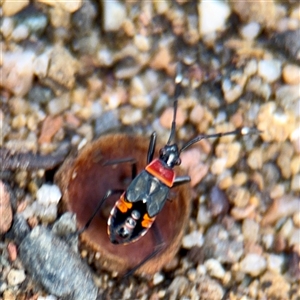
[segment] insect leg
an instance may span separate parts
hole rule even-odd
[[[148,149],[147,158],[147,166],[153,159],[154,153],[155,151],[157,135],[156,132],[153,132],[151,136],[149,145]]]
[[[110,160],[103,163],[103,166],[110,165],[117,165],[123,163],[131,163],[131,174],[132,180],[136,177],[137,173],[137,162],[135,158],[124,158],[122,159]]]
[[[165,244],[164,240],[158,227],[156,224],[156,222],[154,222],[152,226],[153,230],[152,231],[155,239],[156,245],[152,253],[151,253],[147,256],[138,264],[133,268],[126,273],[125,274],[123,277],[123,278],[127,277],[131,275],[138,269],[162,250]]]
[[[90,225],[92,221],[101,208],[105,201],[111,196],[115,194],[120,194],[124,192],[124,190],[117,189],[115,190],[108,190],[104,197],[101,200],[98,205],[96,209],[87,222],[78,232],[78,234],[80,234],[86,230]]]
[[[186,175],[187,176],[179,176],[174,179],[173,186],[171,187],[175,187],[180,185],[185,184],[191,181],[191,180],[190,176]]]

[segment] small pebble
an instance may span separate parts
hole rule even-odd
[[[153,285],[157,285],[164,281],[164,275],[160,273],[155,273],[153,277]]]
[[[261,148],[254,148],[250,153],[250,154],[247,160],[247,164],[249,165],[251,169],[256,170],[258,170],[262,168],[263,164],[263,152]]]
[[[69,107],[70,103],[70,100],[69,95],[65,94],[63,95],[62,95],[58,98],[54,98],[48,102],[47,106],[49,114],[53,116],[53,115],[57,115],[60,114]]]
[[[37,300],[57,300],[57,297],[56,297],[52,295],[48,295],[48,296],[43,297],[45,296],[38,296]]]
[[[280,33],[275,33],[272,39],[272,42],[274,42],[274,45],[285,54],[289,57],[287,58],[295,59],[299,61],[300,57],[300,39],[298,38],[300,33],[300,29],[299,28],[295,30],[287,30],[284,32]]]
[[[194,246],[198,246],[200,247],[202,246],[204,242],[204,238],[202,233],[198,231],[193,231],[193,232],[183,237],[182,244],[185,249],[190,249]]]
[[[229,211],[229,202],[227,197],[225,193],[217,187],[215,186],[211,189],[209,201],[209,206],[212,216],[214,217],[225,214]]]
[[[121,122],[125,125],[131,125],[138,122],[142,120],[143,116],[143,113],[141,109],[136,108],[136,109],[127,106],[122,108],[120,112],[120,116]]]
[[[291,219],[290,218],[286,220],[280,229],[279,234],[282,237],[286,239],[289,239],[292,234],[293,230],[293,223]]]
[[[2,20],[2,25],[1,23],[0,31],[6,39],[7,38],[12,34],[14,27],[14,23],[13,18],[5,17]]]
[[[224,96],[225,99],[228,104],[230,104],[237,100],[242,94],[243,92],[243,88],[241,85],[233,83],[228,79],[224,79],[222,83],[222,89]]]
[[[23,0],[21,1],[16,1],[18,2],[10,1],[4,1],[2,4],[2,11],[4,16],[12,16],[16,14],[29,5],[30,1],[28,0]]]
[[[278,199],[275,199],[263,217],[261,221],[262,226],[264,226],[275,223],[277,221],[282,218],[291,216],[294,212],[298,210],[300,205],[300,198],[295,197],[287,194],[282,197]]]
[[[168,291],[170,294],[170,299],[178,299],[178,295],[182,294],[182,292],[188,288],[188,279],[185,277],[187,276],[176,276],[168,287]]]
[[[42,78],[46,77],[48,71],[50,60],[50,56],[51,52],[49,51],[45,53],[43,53],[35,58],[33,64],[34,72],[37,76]],[[33,100],[37,101],[36,99]]]
[[[150,67],[151,67],[156,70],[163,70],[170,71],[170,66],[172,59],[172,57],[169,49],[164,45],[162,45],[152,59],[151,58]]]
[[[242,27],[242,29],[240,31],[241,34],[244,39],[249,40],[254,40],[260,32],[261,28],[259,24],[256,22],[251,22]]]
[[[298,248],[300,252],[300,229],[298,228],[293,228],[290,236],[288,242],[289,242],[289,246],[291,247],[293,246],[298,247]]]
[[[255,243],[258,241],[259,233],[259,224],[253,220],[251,219],[245,219],[243,222],[242,226],[242,230],[243,234],[245,240],[250,242],[251,243]]]
[[[199,208],[197,216],[197,223],[201,226],[207,227],[210,223],[211,225],[212,219],[212,214],[210,210],[211,209],[208,209],[206,205],[200,205]]]
[[[212,277],[219,278],[217,279],[222,279],[225,275],[225,271],[223,267],[218,260],[214,259],[207,259],[204,264],[207,270],[207,273]]]
[[[138,34],[136,35],[135,35],[134,39],[134,43],[139,50],[144,52],[149,50],[150,48],[150,41],[148,37]]]
[[[200,295],[200,299],[218,300],[223,299],[225,292],[221,284],[216,281],[217,280],[212,279],[208,276],[200,277],[200,281],[197,290],[199,297]]]
[[[60,200],[62,195],[57,185],[43,184],[37,192],[37,195],[36,195],[38,203],[39,203],[45,206],[49,206],[51,204],[58,204],[58,203]]]
[[[54,135],[62,128],[63,122],[63,118],[60,116],[47,116],[44,120],[41,127],[40,135],[38,140],[39,144],[48,143],[50,143],[51,142]]]
[[[12,209],[10,201],[10,195],[6,187],[2,181],[0,181],[0,216],[1,214],[0,223],[0,234],[3,234],[7,232],[11,226],[13,215]]]
[[[294,213],[293,218],[293,222],[296,227],[300,228],[300,210],[298,210],[298,211]]]
[[[267,266],[268,270],[273,272],[280,273],[281,273],[284,262],[284,257],[282,255],[270,254],[269,255],[267,258]]]
[[[240,267],[240,271],[250,275],[254,277],[259,275],[260,274],[266,269],[267,265],[265,258],[260,255],[253,253],[249,253],[242,259],[239,265]]]
[[[230,8],[228,4],[222,1],[218,1],[214,2],[203,1],[198,4],[199,22],[199,32],[201,36],[208,34],[216,33],[217,31],[221,31],[225,28],[225,24],[230,14]],[[214,18],[210,17],[214,14]]]
[[[210,169],[212,174],[216,175],[220,175],[221,174],[226,170],[226,166],[227,160],[226,158],[216,158],[211,165]]]
[[[212,225],[207,231],[205,236],[205,240],[203,246],[203,252],[207,258],[213,258],[217,259],[221,263],[233,263],[238,262],[244,251],[243,246],[243,242],[236,236],[230,236],[230,232],[228,232],[222,225],[216,224],[218,225]]]
[[[284,66],[282,72],[282,76],[285,83],[293,85],[298,85],[300,82],[300,67],[296,65],[290,64],[288,64]]]
[[[151,103],[151,98],[147,89],[144,81],[141,77],[137,76],[136,76],[131,80],[130,91],[130,95],[129,100],[132,105],[139,108],[144,108],[148,107]]]
[[[245,188],[241,187],[239,187],[232,185],[226,192],[227,196],[230,203],[235,204],[233,205],[240,208],[242,207],[246,207],[248,204],[250,199],[250,195],[249,191]]]
[[[297,174],[293,176],[291,182],[291,190],[295,192],[299,192],[300,190],[300,174]]]
[[[260,60],[258,64],[258,75],[268,82],[271,83],[275,81],[280,77],[281,73],[281,62],[278,60]]]
[[[20,24],[14,29],[11,35],[11,37],[14,41],[19,42],[28,38],[29,34],[29,30],[27,26],[23,24]]]
[[[8,274],[7,277],[8,284],[11,286],[14,286],[19,284],[23,282],[26,278],[25,272],[26,271],[22,270],[11,269]]]
[[[268,102],[262,105],[258,114],[257,119],[258,129],[263,131],[260,136],[266,141],[274,140],[280,142],[284,142],[290,135],[295,128],[296,124],[295,123],[295,115],[290,111],[278,111],[277,107],[275,102]]]
[[[238,160],[240,156],[241,146],[241,144],[237,142],[235,142],[228,144],[224,144],[222,143],[218,144],[216,148],[215,149],[216,156],[220,158],[221,157],[226,158],[226,168],[231,168]]]
[[[104,18],[103,26],[103,30],[108,32],[109,31],[116,31],[120,29],[126,17],[126,8],[124,3],[117,0],[113,1],[104,1],[103,4],[103,20]]]
[[[232,3],[232,8],[235,13],[239,16],[239,18],[245,22],[256,22],[260,24],[264,27],[274,26],[276,22],[276,2],[272,0],[267,2],[263,1],[255,2],[251,2],[237,1]]]
[[[264,287],[264,294],[266,295],[267,299],[275,299],[273,298],[282,299],[290,299],[289,293],[290,291],[290,284],[282,275],[274,273],[274,272],[267,271],[266,273],[261,276],[260,281],[261,286]]]
[[[15,96],[23,96],[27,94],[32,85],[33,75],[33,67],[34,53],[28,51],[28,52],[2,52],[3,59],[3,63],[0,69],[2,75],[2,79],[0,82],[0,86],[4,87],[12,92]]]
[[[50,80],[47,80],[47,84],[52,85],[52,80],[56,84],[65,87],[66,89],[70,89],[74,87],[75,83],[75,76],[78,70],[78,62],[69,51],[65,48],[61,46],[56,45],[51,49],[50,56],[50,63],[48,69],[47,78]]]
[[[4,291],[3,294],[3,300],[16,300],[16,297],[15,292],[14,292],[10,289],[8,289]]]
[[[12,262],[16,260],[17,256],[17,247],[15,243],[11,242],[9,242],[7,246],[7,249],[10,261],[12,261]]]

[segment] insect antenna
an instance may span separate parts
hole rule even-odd
[[[223,136],[232,135],[241,135],[258,134],[263,132],[261,131],[256,128],[244,127],[242,127],[232,131],[220,133],[211,134],[207,135],[201,135],[197,136],[185,144],[180,150],[180,152],[181,152],[187,149],[187,148],[203,139],[214,138],[218,138]]]
[[[181,83],[183,78],[181,70],[181,66],[182,65],[178,64],[177,69],[177,74],[175,78],[175,89],[174,96],[173,113],[173,117],[170,134],[167,144],[168,145],[170,145],[174,140],[175,135],[176,131],[176,120],[178,101],[179,96],[181,93]]]

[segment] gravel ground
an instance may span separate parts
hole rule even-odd
[[[211,2],[205,1],[87,1],[75,0],[71,2],[40,0],[15,2],[4,0],[1,5],[0,108],[0,147],[1,167],[0,190],[0,300],[25,299],[51,300],[60,299],[212,299],[300,299],[300,125],[300,5],[295,1]],[[179,62],[183,65],[182,95],[179,99],[177,122],[177,140],[180,145],[201,133],[223,132],[244,126],[257,127],[263,133],[246,136],[234,136],[213,140],[205,140],[182,153],[182,165],[191,177],[191,214],[179,252],[167,266],[153,276],[133,276],[117,281],[116,275],[89,264],[94,258],[81,247],[78,251],[75,217],[60,211],[61,192],[53,182],[54,171],[64,160],[67,153],[76,151],[107,132],[128,132],[149,137],[155,129],[161,143],[167,142],[172,116],[172,100],[176,67]]]

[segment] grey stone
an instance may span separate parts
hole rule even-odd
[[[65,242],[56,237],[52,232],[41,226],[38,226],[33,229],[31,233],[25,237],[19,247],[20,257],[26,270],[30,273],[34,281],[39,283],[50,293],[63,299],[74,300],[94,300],[97,296],[97,289],[95,286],[88,268],[80,259],[79,256],[74,253]]]

